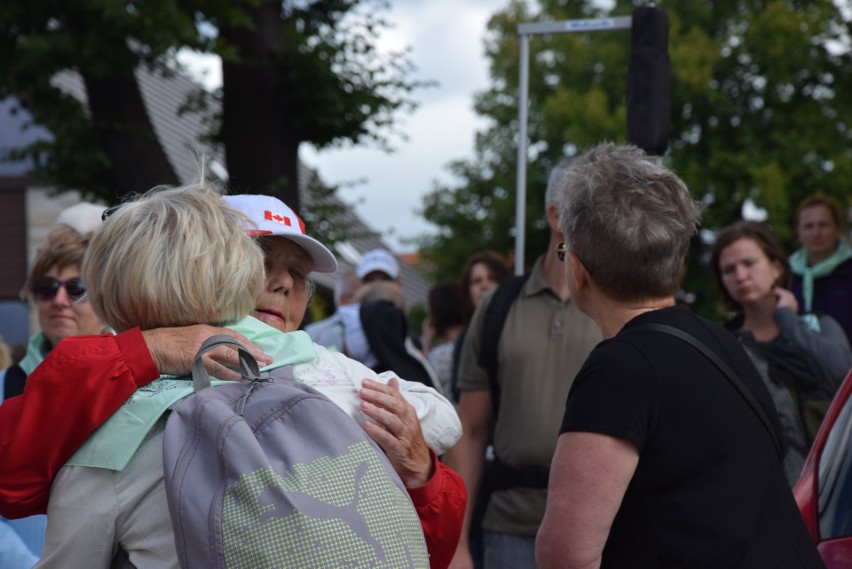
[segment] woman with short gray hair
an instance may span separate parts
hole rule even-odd
[[[655,567],[823,567],[800,517],[780,465],[775,410],[758,373],[735,338],[723,328],[697,316],[673,301],[685,255],[700,218],[700,207],[679,177],[636,147],[601,144],[574,160],[560,178],[561,226],[567,241],[556,249],[564,259],[572,298],[599,326],[605,338],[586,360],[570,391],[549,481],[547,511],[537,538],[537,561],[542,568]],[[724,375],[713,361],[734,369],[741,383]]]
[[[596,284],[614,298],[625,300],[668,297],[679,288],[679,272],[692,237],[700,220],[700,206],[691,196],[683,181],[653,158],[645,156],[641,150],[632,146],[600,145],[574,161],[561,177],[561,197],[560,218],[568,249],[581,260]]]

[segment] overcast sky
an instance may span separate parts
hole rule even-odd
[[[396,152],[388,155],[376,146],[354,147],[319,152],[304,144],[301,156],[307,165],[316,168],[327,183],[342,185],[339,195],[346,202],[352,204],[369,226],[381,232],[391,247],[400,252],[410,251],[413,246],[402,243],[402,239],[434,231],[434,227],[414,212],[421,207],[422,196],[431,190],[435,180],[448,181],[452,179],[446,167],[451,161],[471,157],[478,120],[472,109],[474,93],[488,87],[488,77],[482,42],[486,24],[491,15],[506,4],[501,0],[393,0],[387,15],[394,27],[382,35],[378,45],[385,50],[398,50],[410,45],[412,51],[411,58],[417,69],[412,79],[436,81],[437,86],[417,91],[412,96],[420,105],[413,114],[398,114],[397,130],[406,135],[407,141],[395,136],[390,141]],[[206,69],[204,82],[209,85],[221,84],[221,72],[218,62],[182,53],[181,59],[193,69]]]
[[[361,147],[317,153],[309,146],[301,155],[306,164],[315,167],[326,182],[336,184],[364,179],[364,183],[340,189],[340,197],[353,205],[370,226],[382,232],[389,244],[399,252],[409,251],[412,247],[401,243],[400,239],[434,231],[434,227],[414,212],[421,207],[422,196],[432,189],[434,180],[452,180],[446,167],[449,162],[471,156],[478,120],[472,110],[474,93],[487,87],[488,78],[482,40],[487,20],[505,3],[492,0],[395,0],[388,15],[396,27],[383,35],[380,46],[398,49],[407,45],[413,48],[412,59],[417,68],[416,78],[438,81],[438,86],[414,93],[421,106],[412,114],[400,115],[399,130],[409,137],[407,141],[392,139],[395,153],[387,154],[375,147]]]

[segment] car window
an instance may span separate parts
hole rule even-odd
[[[852,536],[852,474],[852,418],[852,398],[848,398],[830,431],[819,463],[818,496],[819,528],[821,540]]]

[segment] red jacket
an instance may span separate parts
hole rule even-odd
[[[51,484],[58,471],[97,427],[107,420],[137,389],[160,376],[139,328],[116,335],[79,336],[63,339],[29,376],[23,394],[5,401],[0,408],[0,514],[11,519],[46,513]],[[435,473],[425,486],[408,489],[424,531],[432,569],[447,567],[454,553],[461,531],[466,501],[466,490],[463,480],[454,472],[439,462],[433,453]]]

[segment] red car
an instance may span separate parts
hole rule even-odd
[[[828,569],[852,568],[852,396],[852,371],[845,379],[833,400],[808,456],[801,476],[793,488],[794,495],[809,532]]]

